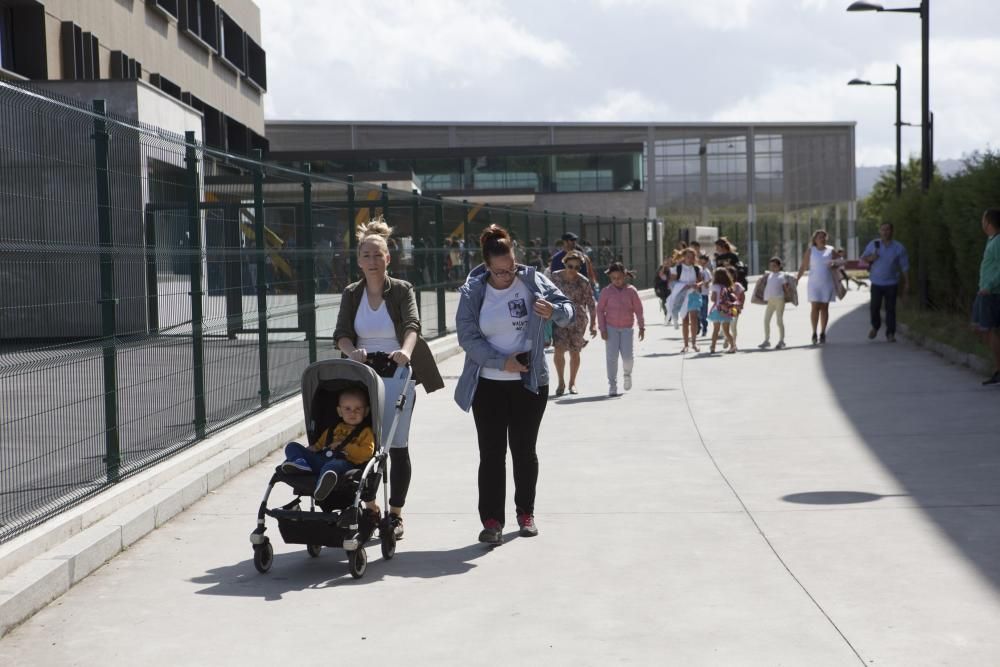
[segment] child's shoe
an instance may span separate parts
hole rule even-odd
[[[281,464],[281,472],[287,474],[304,473],[308,473],[312,472],[312,469],[304,458],[298,458],[293,461],[286,461]]]
[[[784,349],[786,346],[785,342],[782,340],[783,341],[779,341],[775,347],[776,350]]]
[[[766,340],[757,347],[762,350],[771,348],[771,345],[769,341]]]
[[[313,494],[315,501],[323,501],[330,495],[337,483],[338,477],[337,473],[333,470],[327,470],[321,474]]]
[[[627,391],[631,390],[632,386],[632,380],[630,374],[624,374],[624,383],[623,381],[624,390]]]
[[[617,385],[612,384],[610,386],[609,384],[609,389],[608,396],[611,397],[617,397],[619,394],[617,389]]]

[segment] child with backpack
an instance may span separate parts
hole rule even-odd
[[[639,341],[644,340],[644,322],[642,302],[635,287],[626,283],[629,275],[621,262],[613,262],[605,272],[611,282],[601,293],[597,306],[597,321],[601,336],[606,343],[606,360],[609,385],[609,396],[614,397],[619,395],[617,386],[618,359],[621,355],[624,375],[624,390],[631,390],[631,376],[634,362],[633,351],[633,323],[637,321],[639,328]]]
[[[701,289],[709,278],[697,262],[697,254],[693,248],[687,248],[682,251],[682,260],[671,274],[674,281],[674,285],[668,308],[672,313],[676,313],[678,317],[682,322],[684,344],[683,353],[690,351],[698,352],[697,340],[699,329],[699,318],[702,298]]]
[[[710,297],[712,306],[707,319],[713,323],[712,337],[710,350],[714,355],[721,328],[730,353],[738,351],[731,330],[731,325],[738,308],[738,298],[733,288],[735,282],[730,272],[724,267],[718,267],[714,273]]]
[[[790,301],[794,301],[794,278],[788,274],[782,271],[782,260],[777,257],[772,257],[769,261],[769,271],[757,281],[752,298],[752,303],[766,305],[764,324],[765,340],[757,348],[762,349],[767,349],[771,347],[770,340],[770,324],[773,316],[777,314],[777,323],[779,334],[779,340],[774,349],[784,349],[785,330],[783,320],[785,304]]]
[[[708,255],[702,254],[699,258],[699,264],[703,271],[705,278],[702,284],[701,293],[702,297],[701,306],[699,317],[700,331],[701,336],[707,336],[708,320],[708,311],[711,282],[711,278],[714,268]]]

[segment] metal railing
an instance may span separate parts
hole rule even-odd
[[[661,241],[656,224],[646,221],[486,206],[391,189],[384,184],[327,177],[208,149],[191,134],[180,136],[110,113],[100,100],[90,107],[27,87],[0,81],[0,358],[0,543],[99,491],[175,453],[219,429],[298,391],[301,372],[312,361],[338,356],[331,341],[341,292],[356,274],[354,229],[358,223],[381,214],[395,227],[390,272],[415,284],[426,338],[453,331],[458,287],[480,258],[475,248],[482,229],[495,222],[513,232],[520,261],[544,266],[559,237],[568,230],[594,241],[592,257],[599,268],[621,257],[636,273],[636,286],[651,286]]]

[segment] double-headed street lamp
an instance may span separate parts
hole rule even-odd
[[[856,86],[861,85],[867,86],[894,87],[896,91],[896,167],[895,176],[896,196],[899,197],[902,191],[902,173],[901,150],[901,127],[905,125],[909,126],[913,124],[901,122],[901,68],[897,64],[895,82],[891,83],[873,83],[869,81],[856,78],[848,82],[848,85]]]
[[[933,170],[932,118],[929,108],[929,10],[930,0],[921,0],[920,7],[911,8],[886,8],[879,4],[861,1],[853,2],[846,11],[870,11],[900,13],[917,13],[921,16],[922,30],[921,44],[922,48],[922,89],[921,112],[921,181],[922,189],[926,191],[930,186]]]

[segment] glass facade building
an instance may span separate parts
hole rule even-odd
[[[489,203],[496,195],[519,195],[516,205],[529,210],[663,221],[665,246],[710,233],[727,236],[757,266],[772,255],[782,256],[794,268],[814,228],[827,227],[834,242],[856,257],[854,123],[659,124],[551,123],[363,123],[316,121],[269,121],[266,127],[272,159],[297,167],[309,162],[314,172],[342,175],[354,173],[413,174],[413,182],[425,193]]]

